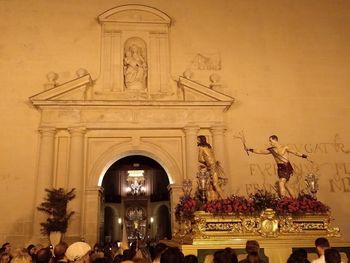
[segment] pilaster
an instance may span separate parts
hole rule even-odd
[[[171,225],[172,233],[174,233],[175,219],[175,208],[176,206],[179,202],[179,200],[182,195],[182,186],[179,184],[169,184],[168,189],[170,196],[170,209],[171,221]]]
[[[83,198],[82,194],[84,182],[84,176],[83,172],[84,162],[84,137],[86,130],[84,127],[74,127],[68,129],[70,136],[70,151],[69,156],[68,179],[68,189],[76,188],[76,196],[70,204],[70,209],[75,212],[69,227],[69,235],[76,236],[80,238],[81,232],[81,226],[82,198]]]
[[[219,124],[211,127],[210,131],[211,131],[213,143],[213,147],[216,158],[221,164],[223,168],[225,173],[227,173],[226,155],[225,152],[225,136],[226,128],[223,124]]]
[[[184,127],[185,139],[186,148],[185,146],[186,154],[186,172],[185,177],[187,178],[191,178],[195,177],[196,173],[197,173],[198,159],[197,135],[199,130],[199,126],[191,125]]]
[[[42,237],[40,233],[40,223],[46,220],[46,216],[35,208],[42,202],[43,202],[46,195],[45,189],[49,189],[52,188],[53,178],[54,149],[56,131],[55,127],[42,127],[39,129],[40,135],[40,143],[39,156],[37,176],[36,189],[36,195],[34,211],[33,226],[33,232],[32,241],[39,241]]]
[[[99,242],[100,236],[100,231],[101,203],[103,192],[104,191],[103,187],[95,186],[97,187],[86,187],[84,194],[84,200],[83,219],[84,225],[82,235],[82,239],[86,242],[90,244],[94,244]]]

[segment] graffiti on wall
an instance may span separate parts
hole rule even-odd
[[[350,193],[350,162],[342,161],[345,158],[350,154],[350,146],[343,143],[339,134],[336,134],[333,139],[328,142],[311,143],[301,144],[288,144],[289,147],[295,151],[307,153],[313,161],[313,163],[302,161],[295,159],[298,162],[291,162],[294,169],[294,175],[290,182],[292,187],[298,192],[302,191],[305,187],[304,179],[307,174],[315,170],[320,176],[320,180],[323,180],[323,185],[326,185],[328,190],[333,193],[339,192]],[[262,178],[262,184],[252,183],[245,185],[245,190],[247,194],[253,193],[260,189],[264,189],[268,191],[275,191],[276,187],[273,180],[277,180],[277,170],[275,162],[268,162],[266,163],[250,163],[248,167],[250,176]],[[332,161],[324,161],[324,159],[334,160]]]

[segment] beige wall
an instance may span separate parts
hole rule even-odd
[[[238,1],[234,0],[206,1],[201,0],[161,1],[140,0],[136,3],[152,6],[168,14],[174,21],[170,31],[171,73],[176,79],[190,64],[196,53],[211,54],[221,53],[222,71],[194,71],[194,79],[206,85],[210,83],[208,77],[211,73],[219,73],[225,92],[235,97],[236,102],[227,113],[228,130],[226,136],[230,183],[230,191],[244,194],[252,190],[252,184],[273,184],[276,178],[272,171],[273,161],[270,157],[253,155],[248,157],[242,149],[241,142],[232,137],[243,129],[250,147],[266,147],[268,135],[278,134],[281,141],[309,154],[312,160],[321,165],[319,198],[330,205],[336,220],[347,240],[350,239],[348,200],[350,193],[350,168],[349,153],[350,149],[349,124],[350,111],[348,86],[350,82],[350,17],[348,13],[350,2],[337,0],[297,1]],[[2,100],[0,104],[0,197],[1,201],[0,242],[8,240],[19,245],[26,245],[31,233],[39,143],[37,130],[41,114],[31,106],[28,97],[43,91],[47,71],[56,71],[59,75],[58,83],[62,83],[75,78],[75,71],[82,67],[88,69],[93,79],[99,78],[100,56],[100,26],[96,20],[97,16],[110,8],[129,3],[128,1],[95,1],[91,0],[59,1],[26,1],[14,0],[0,2],[0,14],[2,18],[0,40],[0,67],[1,85],[0,92]],[[297,165],[302,165],[304,175],[309,167],[307,162],[296,157],[292,161]]]

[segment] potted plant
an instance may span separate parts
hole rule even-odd
[[[37,209],[42,212],[48,215],[48,216],[45,222],[40,223],[41,229],[42,234],[49,236],[51,244],[54,246],[60,242],[63,234],[67,231],[68,225],[69,220],[74,213],[74,211],[68,211],[67,208],[68,202],[75,198],[75,188],[74,188],[67,192],[62,188],[54,189],[45,189],[47,195],[44,200]]]

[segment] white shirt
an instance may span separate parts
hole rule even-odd
[[[326,256],[322,255],[317,259],[314,260],[310,263],[325,263],[325,257]]]

